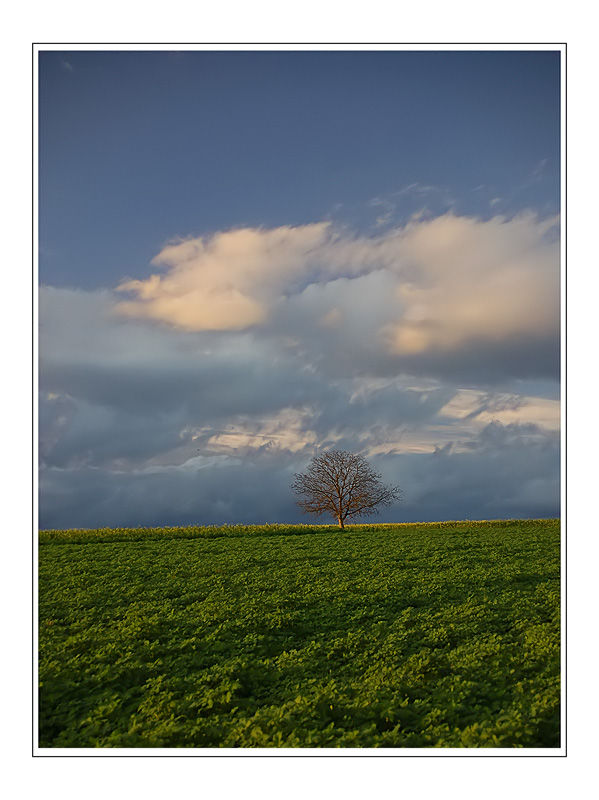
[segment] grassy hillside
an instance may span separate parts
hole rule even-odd
[[[518,521],[349,526],[344,533],[331,526],[270,526],[41,532],[39,553],[40,739],[41,747],[559,747],[559,521],[553,520]]]

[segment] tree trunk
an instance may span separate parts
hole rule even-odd
[[[344,529],[344,522],[342,517],[340,515],[338,518],[340,528],[343,529]]]

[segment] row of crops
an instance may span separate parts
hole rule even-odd
[[[40,747],[198,747],[404,748],[425,747],[559,747],[560,544],[558,520],[351,526],[343,532],[328,526],[271,526],[40,532],[39,565]]]

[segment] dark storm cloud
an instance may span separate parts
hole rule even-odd
[[[406,520],[468,519],[558,517],[560,512],[560,442],[558,433],[547,431],[533,425],[504,425],[494,422],[486,426],[467,452],[454,452],[448,447],[429,454],[416,455],[402,454],[375,458],[374,462],[391,482],[397,481],[403,486],[405,501],[401,514]],[[393,512],[385,512],[385,518],[394,519]]]
[[[255,458],[242,464],[235,463],[235,459],[207,459],[204,467],[192,468],[168,467],[138,471],[120,472],[86,467],[78,470],[44,469],[40,476],[40,528],[85,527],[154,526],[195,524],[258,523],[301,520],[295,511],[289,488],[292,478],[292,461],[288,453],[272,456],[256,454]]]
[[[71,469],[45,468],[40,476],[40,528],[163,525],[287,522],[315,521],[300,514],[290,489],[293,473],[304,469],[310,457],[309,451],[294,454],[265,449],[240,463],[236,458],[199,459],[197,466],[152,468],[127,472],[91,468]],[[384,482],[400,485],[404,493],[404,504],[385,510],[376,521],[427,521],[447,519],[478,519],[504,517],[551,517],[559,515],[559,437],[533,426],[506,426],[492,422],[482,433],[470,452],[384,455],[372,458],[373,466],[382,473]]]
[[[440,387],[429,390],[405,389],[393,382],[382,387],[353,393],[339,394],[334,398],[334,402],[327,402],[322,404],[312,420],[313,428],[321,437],[326,438],[332,431],[347,435],[349,441],[355,441],[360,434],[372,429],[398,428],[404,425],[415,426],[433,420],[443,407],[455,394],[455,389],[451,387]]]
[[[68,467],[109,465],[114,461],[134,466],[157,455],[181,445],[184,438],[181,433],[187,422],[181,413],[176,414],[132,412],[126,409],[116,410],[112,407],[88,403],[84,400],[69,398],[44,399],[40,398],[40,464],[44,466]]]
[[[311,373],[302,373],[300,365],[296,366],[291,360],[276,366],[250,356],[245,360],[230,359],[223,355],[221,360],[199,356],[194,358],[157,362],[154,367],[136,364],[48,364],[40,373],[41,384],[49,393],[62,392],[108,408],[121,410],[132,414],[171,413],[184,409],[190,421],[197,423],[201,420],[216,422],[231,415],[268,413],[288,405],[303,404],[327,391]]]
[[[458,384],[483,387],[496,387],[516,379],[560,381],[560,341],[559,328],[556,323],[554,333],[542,337],[514,335],[499,341],[491,341],[482,337],[465,341],[458,351],[448,352],[438,347],[425,353],[398,356],[395,362],[395,368],[416,375],[429,375]]]

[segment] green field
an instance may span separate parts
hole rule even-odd
[[[50,748],[297,747],[301,748],[560,747],[560,551],[559,520],[514,521],[350,526],[343,532],[332,526],[269,526],[40,532],[39,557],[40,746]]]

